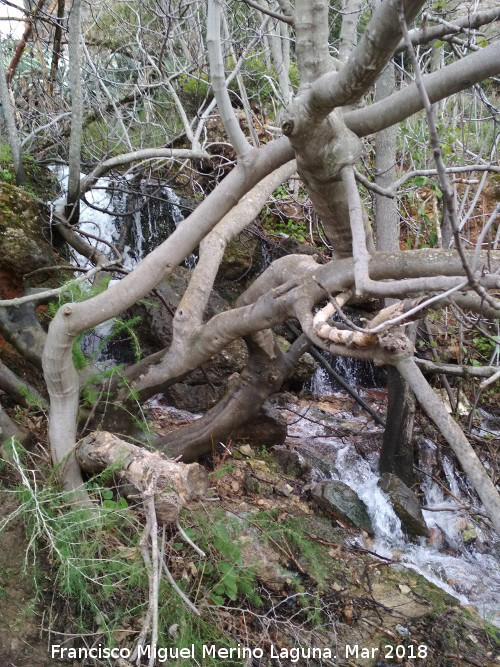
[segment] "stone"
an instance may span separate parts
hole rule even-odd
[[[365,530],[368,534],[373,535],[374,531],[368,513],[366,504],[358,497],[354,490],[344,483],[339,481],[328,480],[315,484],[310,490],[311,496],[319,506],[338,517],[343,522],[350,526]]]
[[[242,441],[251,446],[259,448],[264,445],[272,447],[283,444],[287,435],[287,426],[285,421],[278,410],[275,409],[270,403],[266,401],[261,408],[257,415],[250,420],[233,431],[232,438],[234,442]]]
[[[35,199],[22,189],[3,182],[0,187],[0,243],[2,251],[0,259],[0,269],[15,277],[19,278],[33,270],[52,266],[60,262],[49,241],[51,235],[48,222],[50,217],[48,207]]]
[[[244,444],[238,448],[239,452],[244,456],[248,458],[253,458],[255,455],[254,451],[250,445],[246,444]]]
[[[238,235],[229,242],[225,250],[223,258],[220,265],[216,280],[216,284],[227,281],[237,281],[243,278],[248,279],[248,274],[252,267],[257,268],[257,263],[259,256],[259,242],[256,236],[245,230]]]
[[[381,489],[389,496],[395,512],[400,519],[402,523],[404,530],[410,535],[429,537],[430,533],[426,525],[419,502],[416,496],[404,483],[400,478],[391,473],[384,473],[381,477],[378,484]]]
[[[273,457],[285,475],[304,480],[309,481],[309,479],[312,468],[311,464],[307,461],[304,458],[297,450],[288,448],[287,446],[277,446],[272,451]]]

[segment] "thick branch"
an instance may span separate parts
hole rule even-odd
[[[68,21],[69,71],[69,81],[71,93],[71,109],[72,109],[68,159],[69,169],[67,202],[68,208],[68,215],[73,215],[73,223],[78,222],[79,210],[78,204],[80,179],[81,150],[83,126],[83,99],[81,69],[81,0],[72,0]]]
[[[414,46],[423,44],[427,44],[432,41],[442,39],[447,36],[461,33],[476,29],[499,19],[500,15],[500,7],[493,7],[493,8],[470,15],[469,14],[452,21],[447,22],[443,24],[431,26],[427,20],[424,27],[409,31],[411,42]],[[404,40],[402,39],[396,49],[395,53],[399,53],[405,50],[406,46]]]
[[[29,408],[35,405],[40,408],[47,409],[48,407],[47,401],[42,397],[38,390],[27,382],[21,379],[12,371],[0,361],[0,389],[12,397],[18,404]]]
[[[250,152],[251,148],[240,126],[232,107],[227,87],[225,81],[220,30],[221,14],[221,5],[220,0],[209,0],[207,18],[207,48],[210,65],[212,86],[221,118],[228,137],[238,157],[244,157]]]
[[[262,6],[251,0],[240,0],[249,6],[271,17],[279,20],[292,26],[294,25],[294,19],[292,15],[281,14],[273,11]]]
[[[203,150],[185,149],[155,148],[147,148],[119,155],[104,161],[95,167],[92,172],[83,179],[80,184],[80,193],[82,194],[89,191],[95,183],[102,175],[115,168],[128,164],[132,162],[153,159],[177,159],[210,160],[211,156]]]
[[[345,66],[337,73],[329,73],[320,78],[313,84],[310,95],[310,105],[314,112],[315,119],[318,123],[334,108],[357,102],[360,98],[376,80],[383,68],[391,57],[395,48],[400,40],[401,34],[396,14],[397,0],[388,0],[378,6],[358,46],[353,52]],[[425,1],[422,0],[405,0],[404,5],[406,19],[409,23],[416,17]]]
[[[431,74],[423,76],[423,83],[432,104],[484,80],[500,73],[500,41],[496,41],[472,54]],[[423,108],[423,104],[417,86],[413,84],[391,95],[384,100],[361,109],[344,113],[344,120],[348,128],[359,136],[365,136],[400,122]]]

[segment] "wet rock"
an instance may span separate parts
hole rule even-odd
[[[365,504],[350,487],[342,482],[329,480],[318,483],[310,489],[311,496],[319,506],[332,513],[348,525],[361,529],[372,535],[374,531]]]
[[[233,441],[243,441],[253,447],[282,445],[285,440],[287,435],[287,425],[280,413],[267,402],[265,402],[258,414],[252,419],[239,427],[233,432],[232,437]]]
[[[418,499],[412,491],[395,475],[391,473],[384,473],[379,480],[379,487],[389,496],[395,512],[400,519],[405,530],[410,535],[422,536],[429,537],[430,533],[425,523]]]
[[[297,451],[284,446],[277,446],[272,451],[273,457],[285,475],[306,481],[309,481],[312,468],[311,464]]]
[[[301,386],[311,379],[318,367],[318,365],[310,354],[306,352],[295,365],[293,371],[288,379],[288,383]],[[286,339],[278,335],[277,339],[281,352],[287,352],[291,345]]]
[[[178,383],[171,387],[163,393],[166,402],[170,405],[178,409],[193,412],[202,412],[214,406],[224,393],[224,388],[222,385],[196,384],[188,382]]]

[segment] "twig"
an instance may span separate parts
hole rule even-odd
[[[483,667],[484,663],[476,661],[474,658],[468,657],[461,654],[455,654],[447,653],[443,655],[447,658],[454,659],[461,661],[464,661],[474,666],[475,667]]]
[[[163,560],[162,566],[165,573],[169,582],[174,590],[188,608],[191,611],[198,616],[200,616],[200,612],[197,608],[181,590],[175,581],[166,564]]]
[[[433,508],[426,506],[422,506],[421,509],[427,511],[433,512],[450,511],[470,511],[471,507],[469,506],[457,507],[452,507],[446,508],[448,507],[438,508]]]
[[[414,464],[414,468],[419,472],[429,477],[434,481],[448,494],[452,497],[460,504],[466,509],[470,509],[456,496],[436,477],[432,474],[428,473],[420,468]]]
[[[382,627],[365,618],[361,618],[360,621],[371,626],[372,627],[395,640],[399,643],[401,643],[401,637]]]
[[[130,658],[131,662],[140,665],[139,650],[144,646],[151,623],[151,602],[152,594],[151,577],[149,573],[151,561],[150,555],[147,546],[147,542],[150,532],[149,514],[147,512],[147,523],[139,542],[139,548],[149,575],[149,600],[148,609],[146,613],[136,646]]]
[[[159,587],[160,575],[158,545],[158,528],[155,505],[154,496],[152,491],[147,494],[146,505],[151,545],[151,563],[149,575],[150,577],[150,594],[149,607],[151,618],[151,638],[150,653],[148,667],[154,667],[156,659],[156,651],[158,640],[158,609]]]
[[[206,558],[205,552],[194,543],[189,537],[183,529],[177,519],[176,526],[178,531],[182,539],[194,549],[202,558]]]
[[[433,116],[431,103],[424,85],[419,63],[414,50],[408,30],[404,13],[403,0],[399,1],[397,9],[400,26],[415,75],[415,83],[419,92],[426,115],[430,139],[437,171],[439,185],[441,189],[443,202],[445,209],[444,221],[447,225],[443,225],[443,230],[449,234],[448,224],[452,233],[461,262],[471,288],[492,307],[498,308],[498,301],[494,298],[479,284],[475,271],[475,265],[471,267],[467,261],[461,241],[459,227],[457,221],[457,213],[455,197],[449,181],[444,163],[436,124]],[[442,239],[448,243],[450,239]]]

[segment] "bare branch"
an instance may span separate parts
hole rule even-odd
[[[294,20],[293,16],[279,13],[268,9],[260,5],[252,0],[240,0],[240,1],[257,10],[271,17],[279,20],[292,26],[294,26]]]
[[[409,31],[409,35],[412,45],[415,46],[428,43],[435,40],[443,39],[451,34],[455,35],[463,32],[468,33],[482,26],[497,20],[500,18],[500,7],[494,7],[474,14],[469,14],[452,21],[440,21],[439,17],[431,14],[424,13],[423,18],[424,27],[415,29]],[[407,44],[403,38],[396,48],[395,53],[399,53],[407,49]],[[441,25],[431,26],[429,25],[430,21],[439,21]]]
[[[500,41],[496,41],[482,49],[431,74],[421,77],[431,104],[435,102],[500,73]],[[391,95],[384,100],[363,108],[344,113],[344,120],[347,126],[359,136],[365,136],[390,126],[403,120],[424,107],[417,87],[414,83]]]
[[[221,18],[221,5],[220,0],[209,0],[207,19],[207,47],[210,64],[212,85],[222,121],[231,143],[238,157],[243,158],[247,157],[252,149],[239,125],[233,109],[225,82],[220,30]]]

